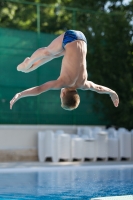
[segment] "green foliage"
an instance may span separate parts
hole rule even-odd
[[[21,3],[21,1],[18,3],[1,0],[0,5],[0,26],[6,28],[14,28],[24,30],[28,30],[37,31],[37,20],[38,16],[36,4],[25,4]],[[46,1],[45,0],[46,5],[40,6],[40,22],[41,32],[50,33],[54,33],[59,34],[66,30],[67,29],[71,28],[72,22],[72,15],[73,15],[72,11],[69,11],[65,9],[60,9],[60,5],[57,0],[56,4],[54,0],[49,0],[51,1]],[[36,3],[42,3],[45,1],[34,0],[35,1],[29,1],[27,2]]]
[[[111,124],[122,126],[129,128],[133,128],[133,123],[131,119],[133,118],[133,24],[132,20],[133,12],[133,1],[131,1],[129,5],[125,6],[123,5],[123,1],[111,0],[107,11],[105,8],[107,1],[105,0],[96,1],[92,0],[83,0],[85,1],[77,0],[49,0],[44,2],[50,6],[50,7],[41,6],[40,10],[41,14],[41,32],[50,33],[61,33],[67,29],[78,29],[84,32],[88,41],[88,51],[87,60],[89,79],[95,82],[95,83],[109,87],[117,92],[120,98],[120,104],[118,108],[115,108],[107,95],[103,95],[95,94],[95,97],[102,103],[103,107],[99,111],[105,113]],[[8,27],[20,29],[37,31],[36,20],[37,22],[37,15],[36,6],[27,4],[8,2],[1,0],[0,3],[0,27]],[[66,6],[70,8],[78,8],[77,11],[62,8],[62,6]],[[40,3],[44,3],[43,0],[30,0],[30,2]]]
[[[114,108],[112,102],[100,95],[96,97],[104,103],[105,107],[103,111],[113,124],[119,126],[124,126],[128,128],[132,128],[133,124],[131,120],[130,120],[132,113],[133,108],[132,104],[133,100],[133,68],[132,69],[133,63],[133,58],[132,54],[133,50],[132,36],[133,35],[129,34],[132,28],[129,24],[126,18],[126,12],[124,13],[115,13],[112,15],[108,14],[100,16],[100,22],[96,23],[94,18],[92,24],[96,24],[93,29],[93,33],[95,33],[94,38],[91,42],[90,47],[91,45],[92,50],[88,55],[89,66],[89,70],[92,74],[91,79],[95,82],[99,84],[104,85],[115,90],[118,94],[120,98],[120,104],[118,108]]]

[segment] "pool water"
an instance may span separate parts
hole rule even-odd
[[[69,166],[63,167],[65,166],[53,167],[39,167],[41,168],[35,167],[30,168],[6,169],[0,169],[0,199],[6,200],[10,199],[15,200],[47,200],[51,199],[54,200],[69,199],[84,200],[88,200],[92,198],[97,197],[124,195],[128,195],[133,194],[133,165],[124,165],[120,166],[120,165],[115,166],[111,165],[110,166]]]

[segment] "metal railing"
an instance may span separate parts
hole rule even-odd
[[[93,13],[98,14],[103,14],[108,13],[104,10],[105,11],[95,11],[87,9],[83,9],[71,7],[63,6],[59,5],[58,3],[52,4],[39,3],[26,1],[14,0],[5,0],[2,2],[11,2],[21,4],[32,5],[36,7],[37,22],[36,25],[37,33],[40,34],[41,30],[41,19],[40,21],[41,15],[40,8],[43,7],[50,8],[54,8],[58,10],[62,10],[61,9],[68,11],[71,11],[72,13],[72,29],[76,29],[77,13],[84,13],[95,14]],[[107,14],[119,14],[123,11],[114,11],[109,13]]]

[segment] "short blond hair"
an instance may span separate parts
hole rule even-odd
[[[70,110],[70,111],[75,109],[79,106],[80,100],[80,98],[77,92],[78,91],[72,90],[68,91],[70,90],[66,91],[65,97],[64,95],[62,98],[62,103],[61,107],[66,110]]]

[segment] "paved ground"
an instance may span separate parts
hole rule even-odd
[[[96,166],[113,166],[118,165],[116,166],[121,165],[133,165],[133,161],[118,161],[120,162],[114,161],[98,161],[96,162],[82,162],[84,163],[80,162],[60,162],[56,163],[50,162],[42,162],[44,163],[38,162],[16,162],[0,163],[0,169],[4,169],[9,168],[7,169],[18,168],[27,168],[40,167],[38,168],[43,167],[50,167],[61,166],[59,167],[64,166],[91,166],[89,167]]]

